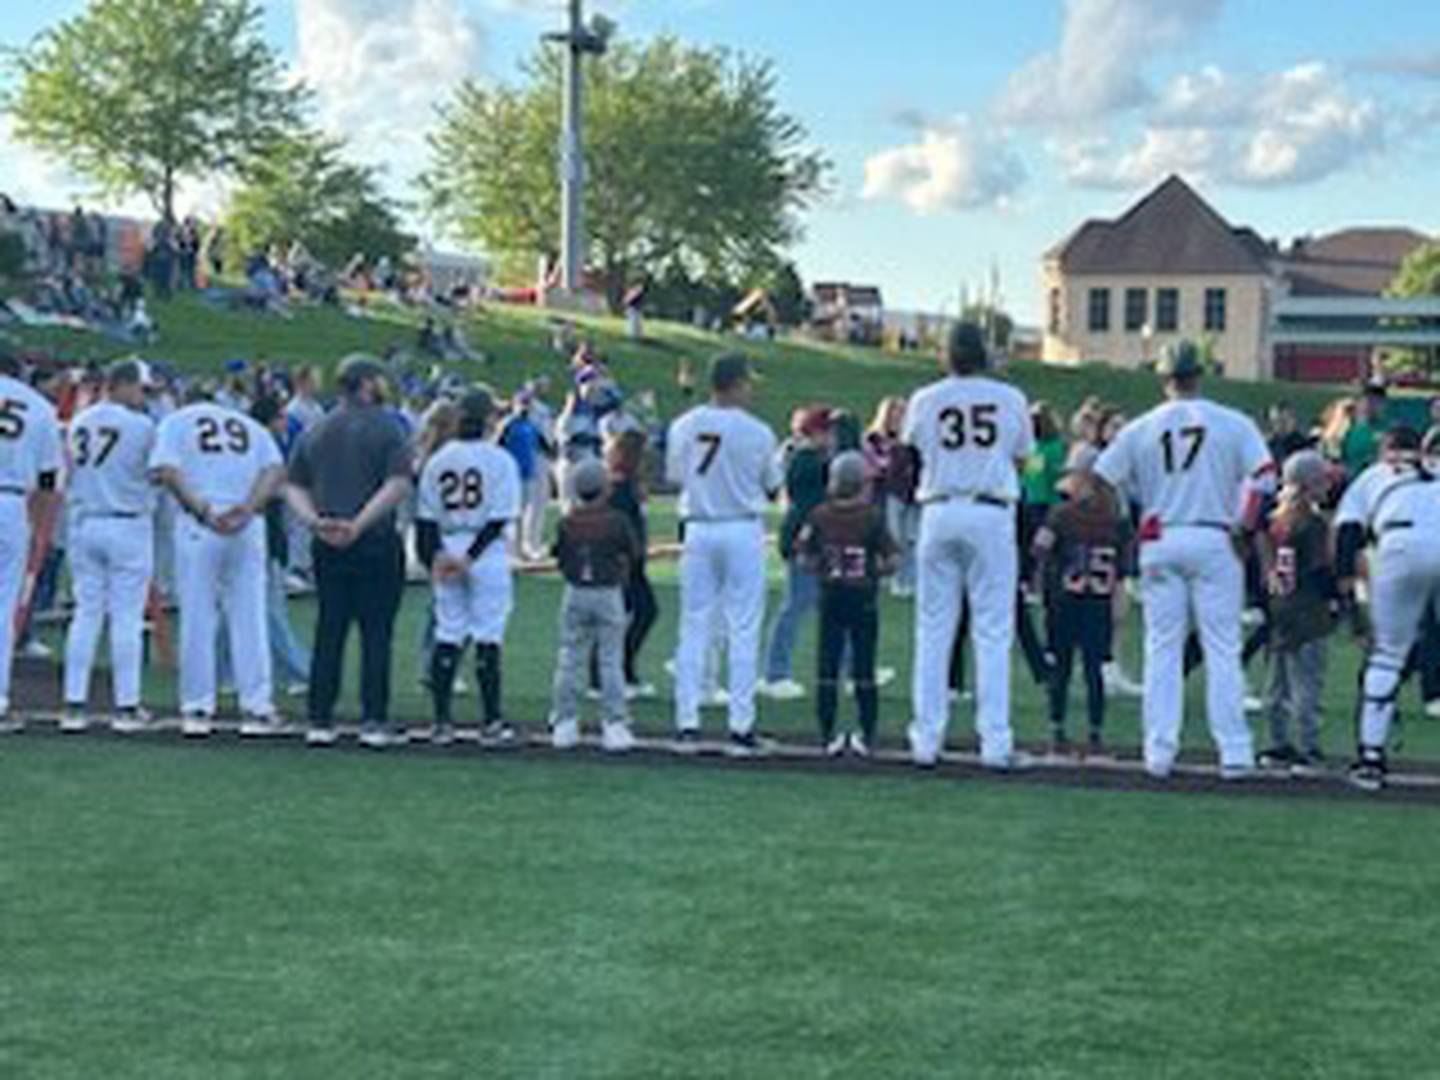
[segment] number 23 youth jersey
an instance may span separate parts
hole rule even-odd
[[[424,466],[419,484],[417,518],[435,523],[443,536],[460,536],[463,540],[460,550],[468,546],[475,534],[492,521],[511,522],[518,517],[520,509],[520,481],[518,467],[509,453],[495,444],[479,440],[454,440],[437,451]],[[505,544],[497,542],[488,547],[483,557],[505,558]],[[454,552],[456,547],[447,544],[446,550]]]

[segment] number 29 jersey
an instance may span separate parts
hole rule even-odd
[[[1096,460],[1095,471],[1102,478],[1138,502],[1144,515],[1168,526],[1232,526],[1239,515],[1245,484],[1273,480],[1273,462],[1267,445],[1256,424],[1240,412],[1201,398],[1166,402],[1128,424]]]
[[[167,416],[159,425],[149,465],[151,470],[170,468],[177,470],[191,492],[217,509],[224,509],[240,505],[248,499],[259,477],[268,469],[282,467],[283,461],[274,437],[263,427],[248,416],[211,402],[200,402],[185,407]]]
[[[1016,462],[1032,453],[1034,440],[1027,399],[1021,391],[1007,383],[981,376],[948,377],[926,387],[912,397],[905,415],[901,439],[920,455],[920,475],[917,497],[923,504],[951,497],[984,496],[1013,502],[1019,499],[1019,483]]]
[[[493,443],[479,440],[453,440],[432,455],[422,470],[418,491],[417,519],[436,524],[448,552],[464,551],[478,532],[491,522],[513,522],[520,513],[520,476],[515,460],[507,451]],[[495,543],[486,548],[486,557],[505,558],[505,544]]]

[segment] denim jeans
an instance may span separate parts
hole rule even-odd
[[[793,556],[787,566],[787,586],[784,602],[771,627],[766,657],[765,680],[772,682],[791,678],[793,673],[793,656],[802,619],[817,607],[820,594],[819,581],[816,575],[801,568]]]
[[[267,569],[267,622],[272,659],[276,676],[294,683],[308,683],[310,676],[310,654],[297,640],[290,623],[288,612],[288,602],[285,586],[286,571],[278,562],[270,560]]]

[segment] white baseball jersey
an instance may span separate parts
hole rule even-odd
[[[1382,534],[1389,529],[1402,528],[1420,530],[1427,536],[1440,535],[1440,479],[1412,465],[1378,463],[1365,470],[1347,489],[1338,508],[1336,525],[1359,524]]]
[[[1198,525],[1231,527],[1238,518],[1242,491],[1248,483],[1260,486],[1273,481],[1274,464],[1266,441],[1253,421],[1240,412],[1201,398],[1166,402],[1128,424],[1095,462],[1095,473],[1139,503],[1144,514],[1172,527]]]
[[[422,471],[418,492],[417,519],[435,523],[443,535],[473,536],[491,522],[513,522],[520,514],[521,484],[518,468],[513,457],[498,445],[486,441],[457,439],[448,443],[431,457]],[[505,544],[493,543],[481,558],[505,558]]]
[[[248,416],[214,403],[202,402],[187,406],[168,416],[159,426],[149,465],[151,469],[175,468],[191,492],[215,508],[237,507],[248,499],[260,475],[267,469],[282,467],[283,461],[272,434]]]
[[[680,487],[679,512],[685,520],[718,521],[758,518],[784,482],[776,455],[777,441],[771,429],[743,409],[706,404],[691,409],[672,423],[667,441],[666,474],[670,482]]]
[[[48,473],[58,473],[62,464],[62,439],[55,409],[47,399],[24,383],[8,376],[0,376],[0,493],[27,495],[36,488],[39,476]]]
[[[68,434],[70,476],[68,488],[68,508],[74,522],[88,517],[121,516],[148,517],[154,508],[154,489],[147,472],[155,438],[155,425],[145,414],[115,402],[104,401],[86,408],[71,421]]]
[[[920,454],[921,468],[917,497],[923,503],[951,497],[985,496],[1014,502],[1020,497],[1016,460],[1027,457],[1033,449],[1033,432],[1026,395],[1012,385],[982,376],[951,376],[923,388],[912,397],[906,411],[902,440]]]

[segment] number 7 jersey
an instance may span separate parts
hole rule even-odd
[[[1167,526],[1233,526],[1239,515],[1246,483],[1261,484],[1274,470],[1268,446],[1255,423],[1242,413],[1202,398],[1166,402],[1128,424],[1096,460],[1095,471],[1100,477],[1138,502],[1145,516]]]
[[[419,520],[435,523],[443,536],[466,536],[465,548],[472,537],[492,521],[512,522],[519,516],[521,482],[515,460],[506,450],[485,440],[457,440],[448,443],[429,458],[422,471],[417,494]],[[486,554],[505,555],[505,544],[495,543],[488,548]]]

